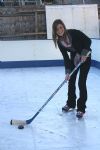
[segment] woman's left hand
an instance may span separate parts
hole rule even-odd
[[[81,62],[85,62],[87,58],[86,56],[81,56]]]

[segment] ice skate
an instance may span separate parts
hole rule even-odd
[[[70,108],[66,103],[66,105],[62,107],[62,111],[69,112],[69,111],[74,110],[74,108]]]
[[[77,118],[80,119],[83,117],[84,113],[80,111],[78,111],[76,115]]]

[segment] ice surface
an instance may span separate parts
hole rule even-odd
[[[95,68],[91,67],[87,82],[88,92],[88,97],[86,113],[83,120],[78,120],[76,117],[76,110],[68,113],[64,113],[60,110],[65,103],[67,99],[67,83],[63,86],[47,105],[35,119],[30,125],[26,126],[23,130],[19,130],[16,126],[10,126],[10,119],[28,119],[33,116],[44,103],[56,89],[61,83],[64,79],[64,67],[44,67],[42,68],[28,68],[6,69],[0,69],[0,150],[90,150],[88,149],[95,150],[100,150],[100,93],[99,95],[100,89],[100,70]],[[77,98],[79,93],[77,86]]]

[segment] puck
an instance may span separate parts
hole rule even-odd
[[[19,129],[24,129],[24,126],[23,125],[19,125],[18,128]]]

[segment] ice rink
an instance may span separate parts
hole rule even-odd
[[[100,90],[100,70],[96,68],[91,67],[88,77],[87,83],[88,91],[88,97],[86,113],[83,119],[79,120],[76,117],[76,112],[75,110],[71,112],[67,113],[62,112],[61,108],[65,103],[67,99],[67,83],[63,86],[41,112],[33,121],[30,125],[25,126],[25,128],[21,130],[18,129],[17,126],[10,126],[10,119],[20,119],[24,120],[31,118],[38,110],[56,89],[61,83],[64,79],[64,66],[61,67],[50,67],[32,68],[0,69],[0,150],[100,150]],[[77,98],[79,93],[77,86]]]

